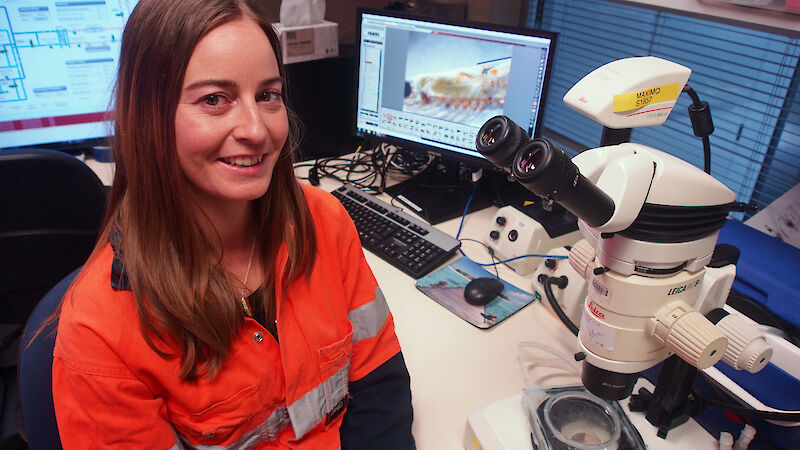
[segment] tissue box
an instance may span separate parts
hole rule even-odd
[[[323,21],[315,24],[287,27],[282,26],[281,23],[275,23],[274,26],[280,37],[283,54],[283,60],[284,64],[338,56],[338,26],[335,22]]]

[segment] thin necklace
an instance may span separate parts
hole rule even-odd
[[[252,311],[245,297],[245,292],[247,288],[247,282],[252,263],[252,262],[256,240],[254,236],[253,240],[247,268],[242,286],[241,293],[240,301],[242,305],[244,313],[247,317],[252,317]]]

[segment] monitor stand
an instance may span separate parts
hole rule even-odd
[[[385,189],[386,193],[394,197],[396,202],[403,204],[425,220],[434,225],[461,216],[471,194],[475,191],[475,195],[467,212],[472,212],[492,206],[521,205],[527,201],[536,201],[537,197],[518,183],[508,181],[506,174],[494,171],[486,171],[475,189],[475,184],[468,179],[470,174],[464,175],[463,166],[458,162],[439,160],[431,163],[427,169],[410,179]]]

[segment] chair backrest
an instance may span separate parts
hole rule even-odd
[[[85,262],[96,241],[106,205],[106,190],[95,173],[81,161],[66,153],[44,149],[0,150],[0,268],[0,311],[4,311],[2,322],[24,325],[35,305],[50,288],[74,269]]]
[[[58,450],[62,448],[55,418],[52,389],[52,374],[53,352],[58,322],[52,322],[32,341],[33,336],[43,323],[57,308],[80,268],[78,268],[55,285],[40,301],[31,314],[23,333],[18,369],[20,402],[26,439],[31,450],[46,449]]]
[[[66,153],[44,149],[0,150],[0,324],[3,330],[0,334],[0,362],[18,363],[20,335],[33,310],[50,288],[86,261],[97,239],[106,205],[106,190],[95,173],[81,161]],[[1,409],[0,418],[5,424],[9,405],[15,405],[18,393],[14,390],[0,394]],[[44,371],[49,380],[51,370],[49,364]],[[30,438],[40,438],[35,431]],[[45,392],[50,395],[49,382]],[[49,353],[52,359],[52,344]]]

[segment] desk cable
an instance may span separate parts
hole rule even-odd
[[[479,182],[477,182],[472,192],[466,203],[461,217],[459,226],[455,238],[461,241],[470,241],[482,244],[486,249],[492,259],[492,263],[481,263],[466,255],[462,248],[458,251],[465,257],[471,260],[477,264],[485,267],[494,266],[496,270],[496,265],[504,264],[515,260],[532,257],[536,257],[560,259],[566,259],[568,256],[560,255],[534,254],[527,254],[503,260],[497,260],[493,250],[487,245],[479,240],[459,237],[463,228],[464,222],[469,210],[469,207],[479,186]]]
[[[388,179],[396,179],[402,181],[412,177],[426,168],[429,160],[422,161],[408,156],[406,151],[385,143],[373,146],[369,146],[369,141],[365,139],[357,148],[353,157],[349,158],[338,156],[320,158],[313,162],[298,163],[293,167],[310,167],[307,177],[301,177],[317,187],[322,177],[331,178],[343,184],[349,184],[374,194],[380,194],[385,190]]]

